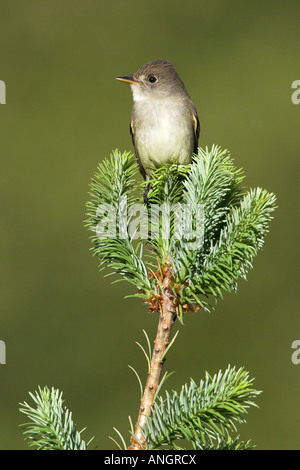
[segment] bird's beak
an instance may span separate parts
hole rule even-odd
[[[119,77],[115,78],[118,80],[126,83],[133,84],[138,84],[139,82],[133,78],[133,75],[126,75],[128,76]]]

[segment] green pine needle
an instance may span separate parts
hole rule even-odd
[[[20,426],[24,428],[23,434],[28,441],[30,447],[34,446],[39,450],[85,450],[91,441],[87,443],[82,439],[81,435],[84,430],[78,431],[76,426],[73,421],[71,412],[63,405],[62,392],[52,387],[51,390],[45,386],[42,390],[39,386],[38,390],[33,394],[28,392],[34,403],[34,408],[25,402],[20,404],[21,406],[20,411],[25,414],[30,421]]]
[[[128,238],[120,238],[119,227],[114,238],[97,236],[97,225],[102,218],[97,213],[99,205],[110,204],[118,222],[118,215],[123,211],[121,197],[126,197],[127,207],[136,203],[141,203],[143,193],[149,181],[139,185],[134,179],[138,172],[135,156],[127,152],[114,151],[109,159],[100,164],[91,184],[91,201],[87,203],[88,213],[87,227],[93,232],[92,240],[94,253],[99,259],[101,268],[110,267],[110,272],[133,284],[138,291],[137,296],[148,300],[154,293],[159,295],[159,288],[155,272],[168,261],[171,265],[178,311],[182,322],[183,306],[191,305],[209,308],[208,298],[218,300],[223,297],[223,292],[236,291],[239,278],[245,279],[255,257],[263,246],[276,201],[275,195],[260,188],[251,189],[247,192],[241,185],[244,176],[241,170],[235,168],[230,152],[214,145],[211,149],[200,149],[190,165],[167,164],[156,170],[150,181],[152,188],[148,194],[148,201],[144,206],[148,213],[148,229],[156,229],[159,236],[155,238],[141,239],[134,243],[130,229],[132,216],[128,215],[122,234],[128,234]],[[175,234],[175,219],[172,208],[179,204],[186,204],[194,210],[201,205],[203,212],[203,244],[193,249],[188,249],[185,237],[178,238],[178,226]],[[153,212],[152,207],[153,203],[159,206],[168,205],[171,209],[168,219],[170,223],[170,234],[166,240],[161,234],[162,221],[160,214]]]
[[[229,432],[236,432],[236,425],[245,422],[244,416],[250,406],[257,406],[253,400],[261,393],[252,388],[253,379],[249,380],[249,374],[243,368],[237,369],[229,366],[224,372],[220,371],[213,378],[206,372],[206,378],[197,385],[193,380],[183,386],[180,393],[175,392],[171,395],[166,391],[166,397],[158,397],[154,406],[151,418],[148,418],[144,431],[148,449],[153,449],[164,446],[175,449],[181,439],[186,439],[192,443],[193,449],[224,448],[250,448],[250,443],[238,443],[237,437],[233,442],[229,436]]]

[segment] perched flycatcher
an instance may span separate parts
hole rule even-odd
[[[130,84],[134,102],[131,117],[130,129],[136,156],[142,176],[146,179],[157,168],[166,163],[171,163],[175,161],[179,164],[190,164],[193,151],[197,154],[197,149],[200,130],[198,115],[181,79],[173,66],[169,61],[155,60],[144,65],[132,75],[118,77],[117,80]]]

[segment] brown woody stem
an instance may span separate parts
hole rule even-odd
[[[141,401],[137,422],[135,428],[135,436],[138,438],[139,442],[132,436],[129,450],[145,450],[145,438],[142,431],[146,423],[147,417],[151,417],[151,412],[155,397],[161,378],[163,366],[165,360],[164,356],[169,343],[172,325],[174,324],[176,317],[176,309],[173,302],[174,296],[172,292],[172,278],[171,273],[167,268],[162,284],[162,295],[159,322],[149,371],[143,395]]]

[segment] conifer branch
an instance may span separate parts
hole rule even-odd
[[[250,406],[256,406],[253,400],[261,393],[252,388],[253,379],[249,380],[249,374],[241,368],[237,370],[229,365],[225,372],[220,371],[212,378],[207,372],[205,380],[201,380],[199,386],[193,381],[183,386],[180,393],[175,392],[171,395],[166,391],[166,398],[160,397],[152,409],[152,416],[147,419],[147,423],[144,429],[144,437],[148,449],[153,449],[163,446],[177,448],[177,442],[185,438],[192,443],[194,449],[204,449],[214,447],[217,443],[217,448],[234,445],[227,432],[236,430],[236,423],[240,424],[245,421],[244,416]]]
[[[129,236],[126,241],[106,238],[93,237],[94,251],[102,263],[109,265],[126,279],[136,285],[138,294],[148,306],[149,312],[159,311],[159,320],[154,349],[135,428],[135,432],[132,436],[130,449],[145,449],[149,443],[149,434],[152,445],[165,445],[164,441],[155,440],[149,429],[155,423],[167,423],[163,418],[181,409],[182,403],[167,401],[173,405],[166,411],[161,401],[162,416],[153,402],[161,379],[163,364],[170,338],[171,327],[177,317],[182,324],[185,313],[210,306],[207,299],[222,298],[222,292],[236,290],[239,277],[245,279],[257,251],[262,248],[275,205],[275,195],[259,188],[246,192],[240,185],[244,177],[241,170],[235,168],[229,152],[214,145],[211,150],[200,149],[190,165],[182,166],[175,164],[162,166],[154,172],[146,206],[148,213],[147,224],[151,220],[151,228],[147,225],[148,239],[137,242],[140,253],[133,249],[133,239]],[[90,210],[88,225],[94,232],[97,221],[97,204],[111,200],[111,194],[115,195],[112,202],[121,213],[117,198],[126,193],[133,203],[132,188],[128,182],[136,171],[131,154],[115,152],[110,160],[100,165],[93,184],[93,203],[89,205]],[[197,449],[213,445],[212,439],[205,443],[204,434],[218,428],[215,420],[210,416],[206,427],[201,426],[204,418],[197,415],[194,423],[186,415],[182,421],[192,426],[192,434],[181,426],[182,438],[188,438]],[[193,214],[201,207],[202,211],[202,226],[189,225],[196,239],[202,239],[194,249],[189,249],[189,243],[175,212],[182,205],[190,208]],[[223,415],[211,408],[211,414],[219,417],[221,431],[214,437],[218,447],[245,445],[224,438],[224,430],[232,429],[233,417],[228,419],[228,410],[231,404],[227,404],[227,412],[223,408]],[[164,221],[159,212],[166,207],[169,226],[165,237]],[[167,440],[169,444],[173,431],[178,439],[177,424],[172,432],[166,425]],[[183,391],[181,395],[190,405],[192,391],[195,387],[194,381],[186,398]],[[127,217],[126,230],[129,235],[131,219]],[[149,248],[147,257],[143,256],[143,244]],[[123,184],[118,184],[122,174]],[[160,437],[165,436],[160,428]],[[229,381],[229,373],[224,374]]]
[[[146,240],[140,239],[135,248],[130,233],[131,216],[126,218],[125,231],[129,236],[125,239],[120,239],[118,230],[114,238],[97,235],[97,225],[102,218],[96,213],[100,205],[106,203],[115,208],[117,215],[123,210],[120,206],[120,197],[126,196],[128,205],[138,203],[144,190],[142,186],[139,196],[134,190],[133,177],[138,170],[134,155],[127,152],[114,151],[110,160],[106,160],[100,165],[91,185],[92,201],[87,204],[89,210],[87,224],[92,233],[93,252],[98,257],[101,267],[108,266],[116,274],[134,284],[137,289],[135,296],[140,297],[149,305],[149,312],[160,309],[162,286],[161,270],[168,265],[172,272],[173,292],[177,315],[182,323],[184,314],[190,310],[211,307],[211,300],[223,297],[222,291],[230,292],[236,290],[239,278],[246,279],[247,274],[257,253],[263,246],[276,201],[275,195],[259,188],[247,191],[240,186],[244,176],[241,170],[235,168],[229,151],[213,146],[211,150],[200,148],[191,165],[180,166],[176,164],[163,166],[155,172],[150,183],[152,187],[147,197],[148,221],[151,225],[150,237]],[[188,249],[187,239],[179,234],[173,210],[179,205],[189,205],[194,214],[198,206],[202,207],[203,238],[202,244],[193,249]],[[153,206],[169,208],[169,237],[162,237],[162,216],[153,210]],[[152,231],[160,236],[151,236]]]
[[[144,450],[146,445],[145,438],[143,430],[147,421],[147,417],[151,416],[152,409],[161,378],[163,366],[165,359],[165,354],[169,344],[171,330],[176,318],[176,310],[173,303],[172,284],[172,278],[169,270],[166,270],[162,285],[163,295],[161,305],[161,309],[156,337],[153,350],[152,357],[143,395],[142,397],[135,429],[135,433],[131,439],[130,450]]]
[[[208,375],[197,386],[194,380],[183,386],[180,392],[166,393],[164,399],[159,393],[166,374],[162,375],[163,365],[175,337],[170,341],[171,330],[176,318],[182,325],[188,312],[211,308],[224,292],[236,291],[239,279],[245,279],[256,255],[262,249],[276,203],[275,195],[260,188],[246,190],[240,185],[244,177],[241,170],[235,168],[229,151],[214,146],[210,149],[199,149],[190,165],[164,165],[155,171],[150,181],[139,184],[135,182],[138,166],[134,155],[128,152],[115,151],[99,165],[91,183],[90,200],[87,204],[87,227],[92,233],[92,252],[99,259],[100,269],[109,268],[111,273],[135,286],[135,297],[139,297],[147,305],[149,313],[158,312],[158,328],[153,350],[146,335],[150,355],[141,347],[147,359],[148,372],[144,391],[138,373],[131,367],[139,379],[142,396],[135,428],[131,425],[131,440],[129,449],[181,448],[182,440],[187,440],[194,449],[250,449],[251,444],[229,434],[236,431],[236,425],[245,421],[245,414],[260,392],[253,389],[248,373],[241,368],[230,367],[212,377]],[[87,445],[73,422],[71,413],[63,406],[62,395],[59,391],[45,387],[30,395],[36,407],[23,403],[20,410],[31,420],[24,426],[29,445],[42,449],[85,449]],[[146,186],[150,183],[151,188],[145,205],[142,198]],[[122,435],[114,428],[125,448],[126,444]],[[138,211],[147,218],[135,218]]]
[[[28,417],[31,421],[21,425],[24,429],[25,438],[29,440],[29,447],[35,446],[38,450],[85,450],[92,439],[87,443],[82,439],[81,435],[84,430],[78,431],[76,426],[73,421],[71,412],[63,405],[62,392],[52,387],[51,391],[48,387],[40,388],[33,394],[29,392],[29,394],[34,403],[34,408],[25,402],[20,404],[21,406],[19,410]]]

